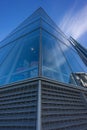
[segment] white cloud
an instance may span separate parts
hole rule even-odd
[[[87,6],[86,4],[83,8],[75,13],[74,9],[72,9],[66,13],[64,17],[63,18],[62,22],[60,23],[60,27],[62,30],[63,32],[64,30],[65,34],[69,35],[70,37],[70,35],[76,39],[80,38],[86,31],[87,33]]]

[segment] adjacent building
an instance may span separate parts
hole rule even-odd
[[[54,22],[42,8],[39,8],[29,17],[14,30],[0,43],[0,129],[3,130],[87,130],[87,63],[87,59],[85,54],[87,53],[86,49],[79,49],[81,53],[78,52],[76,41],[72,39],[74,38],[68,39],[67,37],[58,27]],[[85,57],[84,61],[82,57]]]
[[[75,38],[70,37],[70,41],[73,46],[77,51],[79,55],[82,59],[85,65],[87,66],[87,49],[85,48],[74,39]]]

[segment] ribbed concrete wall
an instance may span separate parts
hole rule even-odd
[[[36,130],[37,112],[37,88],[38,84],[33,82],[33,83],[26,84],[13,86],[6,88],[1,89],[0,92],[0,130]]]
[[[37,79],[21,83],[8,86],[9,87],[0,88],[0,130],[39,130],[37,129],[44,130],[87,130],[87,90],[78,88],[77,89],[73,86],[71,87],[67,85],[61,84],[56,82],[56,83],[49,80],[46,80],[42,78],[37,78]]]
[[[63,86],[59,85],[51,84],[46,82],[42,82],[42,111],[41,109],[42,113],[42,130],[87,130],[87,105],[83,95],[85,94],[80,91],[82,90],[78,90],[69,88],[67,90],[67,85],[65,89]]]

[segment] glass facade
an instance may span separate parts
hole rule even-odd
[[[65,83],[77,84],[75,76],[75,73],[87,73],[87,66],[85,65],[75,49],[64,34],[63,33],[52,20],[45,12],[43,9],[40,8],[36,11],[27,19],[17,28],[6,38],[0,43],[0,86],[6,85],[7,84],[16,82],[40,76],[49,78],[50,79]]]
[[[0,84],[6,84],[17,81],[38,76],[38,66],[39,58],[38,60],[39,56],[39,39],[40,35],[39,37],[40,32],[39,29],[35,31],[34,31],[27,35],[25,35],[25,36],[18,39],[14,42],[10,43],[11,44],[4,46],[6,47],[2,47],[1,51],[3,51],[3,53],[0,53],[1,54],[0,57],[0,64],[1,62],[0,69]]]
[[[59,81],[67,83],[68,81],[69,83],[69,76],[71,72],[70,68],[61,50],[59,43],[59,41],[54,37],[48,33],[44,31],[42,31],[42,72],[43,76],[45,76]]]

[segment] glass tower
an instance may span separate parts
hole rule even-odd
[[[77,50],[71,43],[71,42],[57,26],[54,22],[47,14],[42,8],[39,8],[29,17],[14,30],[0,43],[0,86],[20,81],[37,77],[45,77],[49,79],[64,83],[78,85],[77,79],[75,78],[75,74],[78,73],[85,73],[85,75],[87,71],[87,67],[82,60],[77,52]]]
[[[42,8],[39,8],[28,18],[21,24],[0,43],[0,130],[87,130],[87,72],[87,67],[81,56],[83,54],[78,52],[78,48],[76,45],[74,40],[68,39],[52,20],[46,13]],[[86,51],[85,52],[86,55]]]

